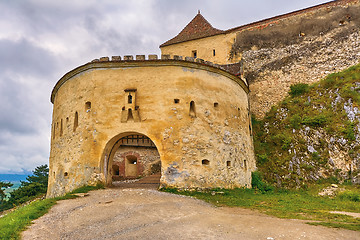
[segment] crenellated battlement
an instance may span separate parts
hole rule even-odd
[[[194,62],[202,64],[221,69],[225,71],[227,71],[235,75],[240,75],[227,70],[227,68],[223,67],[224,66],[208,61],[203,60],[205,59],[196,58],[185,56],[185,57],[177,55],[173,55],[173,58],[169,55],[162,55],[159,57],[155,54],[150,54],[146,59],[146,55],[135,55],[135,59],[133,55],[124,55],[123,58],[121,56],[103,57],[98,58],[100,59],[95,59],[90,62],[110,62],[131,61],[155,61],[153,60],[159,61],[174,60],[179,61]]]
[[[150,54],[146,60],[145,55],[135,55],[135,59],[133,55],[118,56],[106,57],[101,57],[76,68],[66,74],[58,81],[53,90],[51,96],[51,102],[54,103],[55,96],[59,88],[69,79],[82,72],[92,69],[101,68],[134,67],[149,66],[147,67],[164,66],[180,66],[193,68],[221,74],[231,79],[239,84],[247,93],[249,92],[248,83],[243,76],[242,68],[242,62],[236,63],[237,64],[219,65],[199,58],[187,57],[176,55],[172,57],[169,55],[161,55],[160,59],[157,55]]]

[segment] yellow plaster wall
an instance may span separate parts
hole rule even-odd
[[[157,60],[150,66],[140,62],[131,67],[127,66],[120,62],[92,64],[88,70],[80,71],[62,84],[54,97],[53,124],[63,121],[63,135],[60,137],[60,128],[55,126],[55,139],[52,135],[51,147],[48,198],[61,195],[83,185],[101,182],[111,184],[112,148],[115,142],[128,133],[138,133],[146,135],[154,142],[159,152],[162,165],[161,187],[193,188],[220,187],[228,188],[245,186],[249,187],[251,182],[251,173],[255,168],[252,140],[249,128],[250,120],[248,114],[248,97],[245,90],[221,70],[209,71],[203,65],[178,61],[176,67],[170,60],[161,65]],[[136,88],[136,104],[139,108],[141,121],[121,123],[121,112],[125,102],[125,89]],[[196,118],[189,117],[189,108],[191,100],[195,102]],[[76,110],[79,115],[79,123],[75,133],[72,129]],[[210,161],[210,166],[205,166],[200,163],[204,158]],[[91,101],[91,109],[87,111],[84,104]],[[174,103],[174,99],[181,100],[178,104]],[[232,163],[227,167],[227,161]],[[215,101],[219,106],[214,107]]]
[[[229,60],[230,54],[231,49],[236,37],[236,33],[234,31],[233,33],[221,34],[210,37],[203,38],[199,39],[170,45],[169,46],[161,47],[161,53],[165,55],[171,55],[171,57],[174,55],[187,56],[192,57],[192,51],[197,50],[197,58],[199,58],[219,64],[226,64],[235,63],[241,60],[237,58]],[[215,48],[215,56],[213,56],[213,51]]]

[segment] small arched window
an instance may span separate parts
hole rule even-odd
[[[192,101],[191,100],[190,105],[189,115],[194,118],[196,117],[196,112],[195,103],[196,102]]]
[[[60,136],[64,135],[63,134],[63,121],[61,118],[60,127]]]
[[[128,103],[131,104],[132,104],[132,96],[129,92],[128,99]]]
[[[75,133],[77,126],[78,128],[78,112],[75,112],[74,123],[73,130]]]

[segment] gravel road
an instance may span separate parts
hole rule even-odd
[[[347,239],[351,240],[360,239],[359,232],[308,225],[299,220],[280,219],[249,210],[240,208],[217,207],[196,199],[157,191],[153,189],[134,189],[109,188],[90,192],[88,196],[75,199],[59,201],[48,213],[34,222],[22,235],[24,240],[33,239],[62,239],[74,239],[78,240],[87,239],[192,239],[244,239],[248,240],[257,239],[269,240],[274,239],[308,239],[325,240],[336,239],[343,240]]]

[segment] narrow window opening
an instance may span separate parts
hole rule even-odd
[[[192,51],[192,56],[193,58],[197,58],[197,51],[195,50]]]
[[[244,168],[247,169],[247,163],[245,159],[244,162]]]
[[[68,172],[65,172],[64,175],[66,178],[68,176]]]
[[[131,104],[132,104],[132,98],[133,98],[131,94],[129,92],[128,99],[128,103]]]
[[[53,175],[55,178],[55,172],[54,170]]]
[[[202,165],[209,165],[210,163],[210,161],[206,159],[203,159],[202,161]]]
[[[63,134],[63,121],[61,118],[60,127],[60,136],[64,135]]]
[[[231,161],[227,161],[226,163],[227,167],[231,167]]]
[[[180,100],[178,99],[174,99],[174,103],[176,104],[180,102]]]
[[[56,124],[54,122],[53,127],[53,139],[55,139],[56,128]]]
[[[134,120],[132,112],[132,109],[128,109],[128,120]]]
[[[216,108],[217,108],[219,104],[216,102],[214,104],[215,109]]]
[[[213,56],[217,55],[216,54],[215,49],[213,49]]]
[[[117,165],[113,165],[113,175],[118,176],[119,176],[119,166]]]
[[[77,126],[78,128],[78,112],[75,112],[74,123],[73,130],[75,133]]]
[[[69,120],[69,117],[67,117],[66,120],[67,124]]]
[[[127,156],[128,164],[131,164],[136,165],[137,163],[137,157],[135,156]]]
[[[194,118],[196,117],[196,112],[195,103],[196,102],[192,101],[190,103],[190,108],[189,115]]]
[[[90,103],[89,101],[85,103],[85,111],[88,112],[91,110],[91,101]]]

